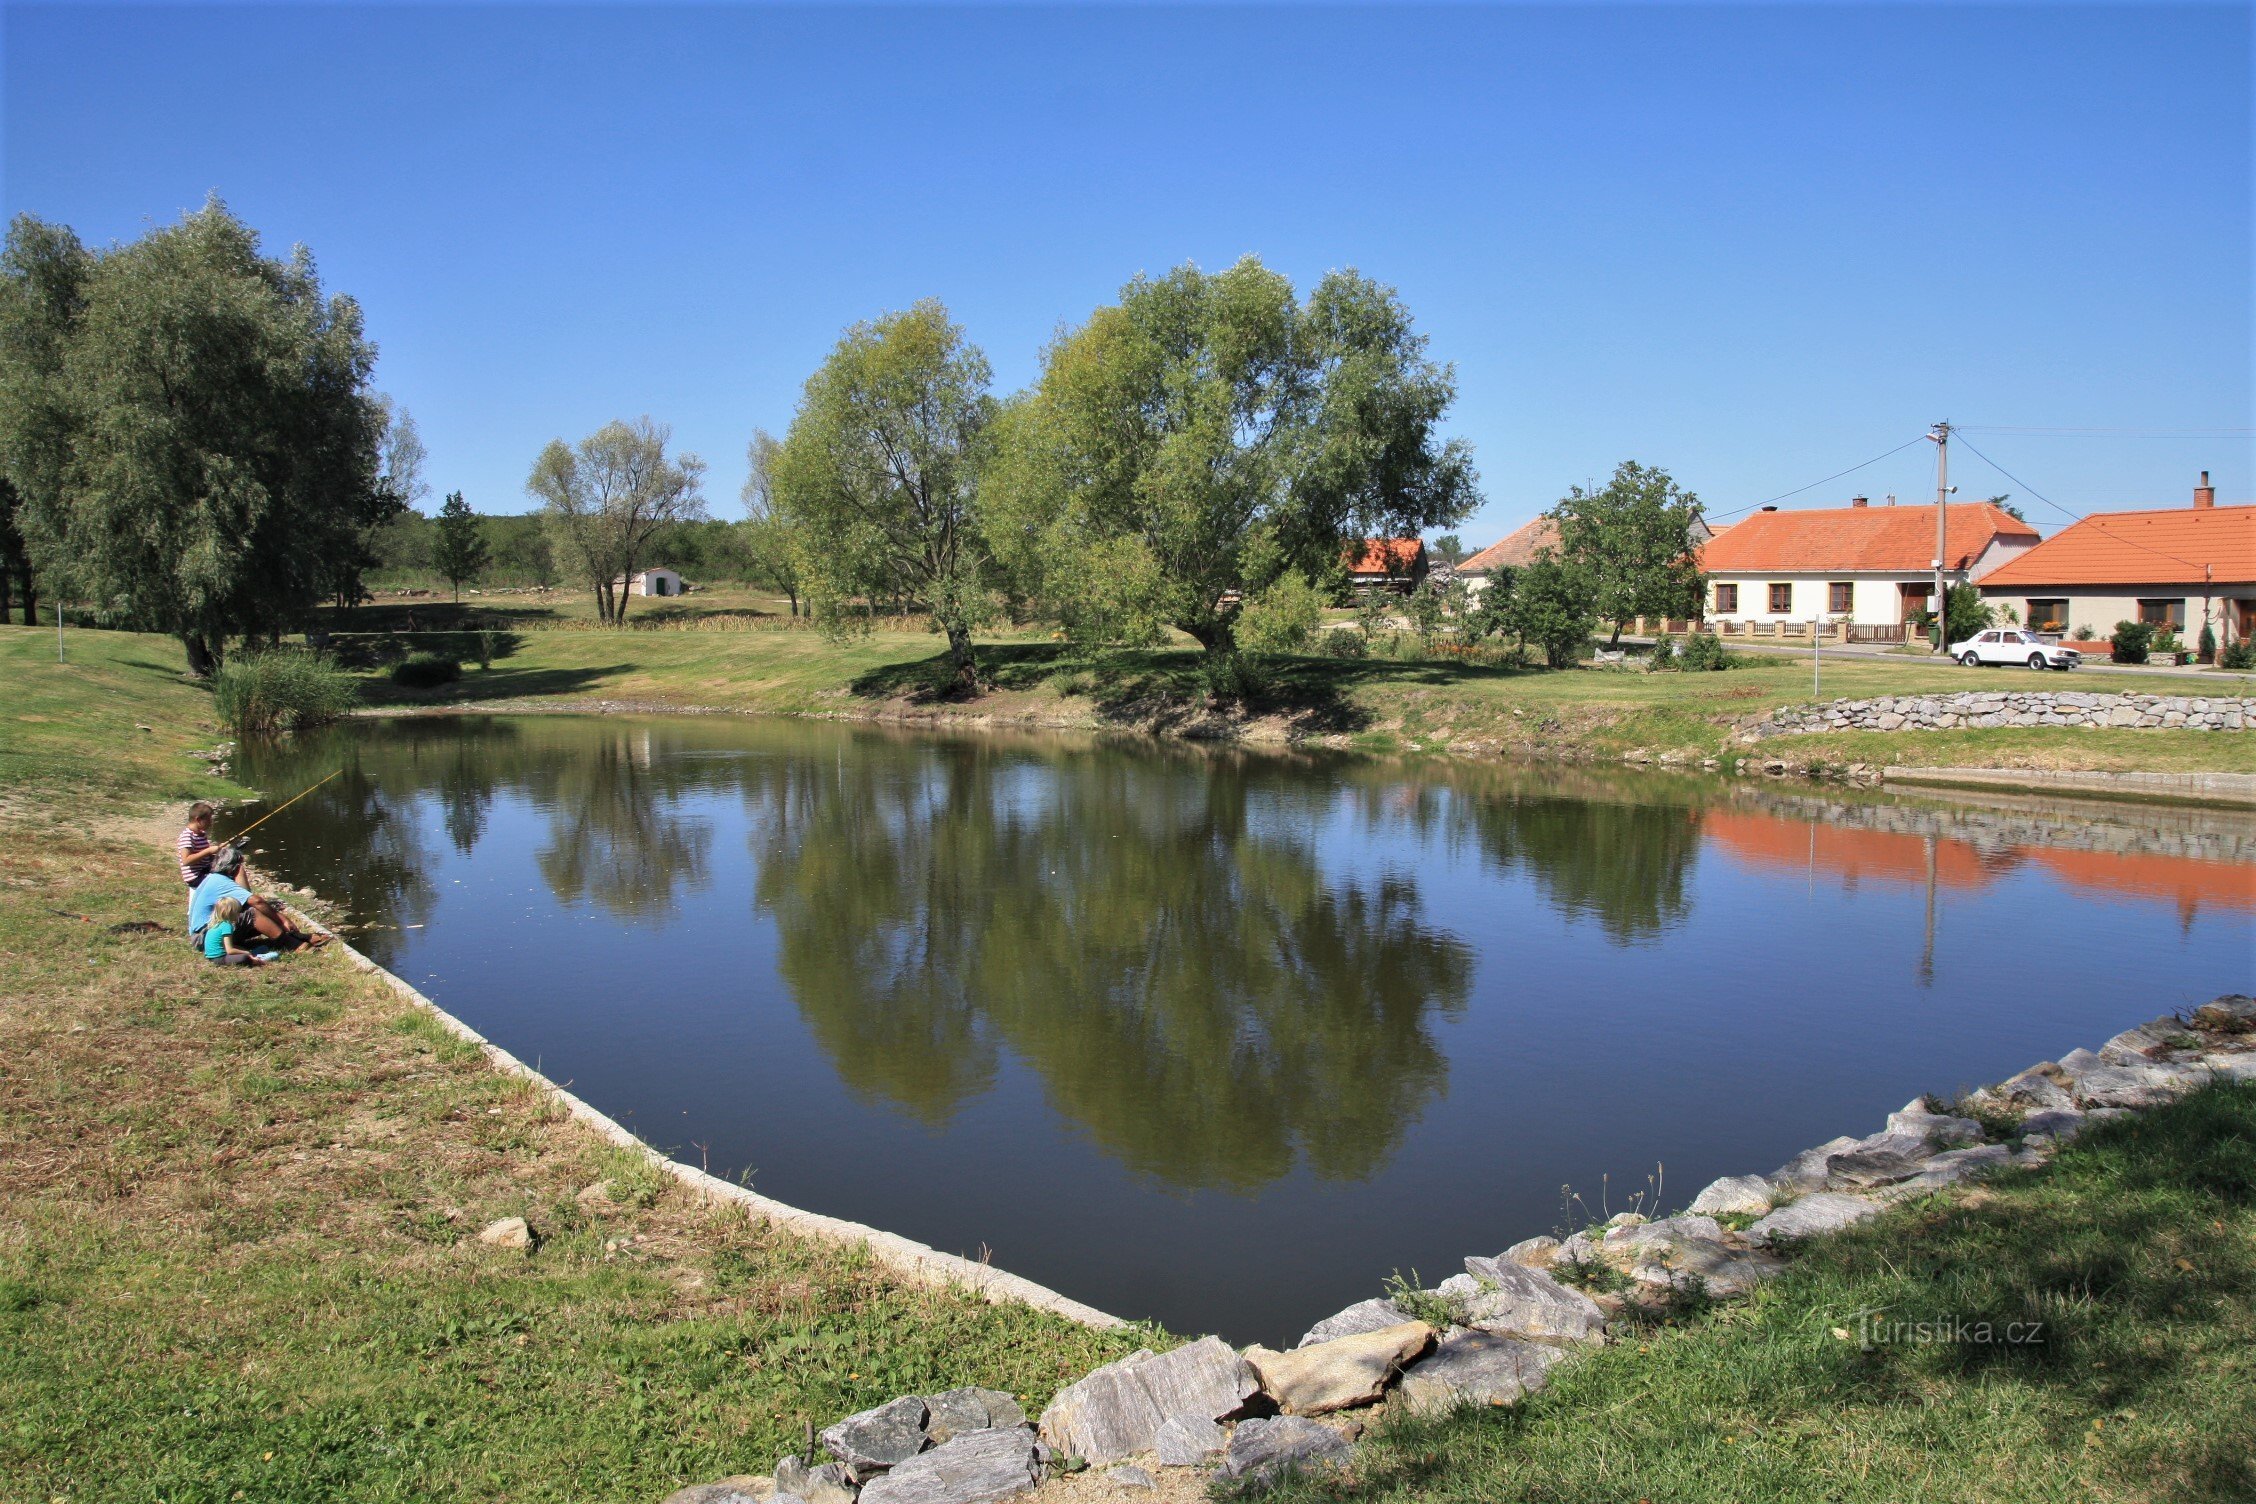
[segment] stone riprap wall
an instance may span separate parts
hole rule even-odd
[[[1823,705],[1783,707],[1741,728],[1741,740],[1752,742],[1775,736],[1840,731],[1936,730],[2012,726],[2163,729],[2170,728],[2240,731],[2256,725],[2256,697],[2161,695],[2029,690],[1961,693],[1836,701]]]
[[[824,1458],[781,1458],[771,1475],[746,1475],[677,1491],[664,1504],[987,1504],[1031,1489],[1053,1470],[1085,1464],[1122,1490],[1154,1489],[1154,1469],[1187,1469],[1255,1489],[1288,1470],[1321,1470],[1347,1463],[1373,1406],[1430,1410],[1515,1403],[1578,1353],[1609,1340],[1629,1307],[1736,1297],[1783,1270],[1801,1243],[1874,1217],[1892,1202],[1948,1188],[2000,1166],[2037,1166],[2090,1123],[2161,1105],[2214,1078],[2256,1082],[2256,998],[2230,994],[2181,1017],[2170,1014],[1970,1095],[1963,1116],[1923,1097],[1908,1104],[1872,1136],[1839,1138],[1798,1155],[1770,1175],[1725,1176],[1703,1189],[1684,1213],[1653,1221],[1629,1212],[1567,1238],[1537,1237],[1465,1262],[1465,1271],[1418,1295],[1364,1300],[1314,1325],[1291,1351],[1233,1347],[1211,1336],[1158,1356],[1146,1350],[1098,1369],[1062,1389],[1033,1422],[1009,1394],[970,1388],[904,1398],[843,1419],[820,1434]],[[1621,1293],[1587,1293],[1602,1265],[1629,1277]]]

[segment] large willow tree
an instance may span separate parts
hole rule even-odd
[[[215,200],[176,223],[104,253],[87,255],[65,231],[24,216],[11,227],[0,326],[11,374],[0,392],[0,458],[21,496],[19,524],[42,575],[119,618],[181,638],[193,672],[212,671],[232,638],[272,637],[296,626],[336,587],[335,559],[357,548],[371,520],[394,508],[377,460],[384,418],[367,388],[375,356],[353,299],[324,295],[309,252],[297,247],[286,260],[262,256],[257,235]]]
[[[889,597],[919,600],[943,636],[957,684],[968,689],[978,681],[971,634],[999,612],[981,520],[981,479],[993,403],[989,362],[936,300],[850,328],[806,385],[800,406],[773,464],[776,511],[804,543],[798,562],[816,622],[837,631],[865,621],[874,602]]]
[[[1039,384],[1005,414],[990,484],[989,533],[1034,596],[1059,614],[1076,639],[1096,643],[1148,642],[1173,625],[1215,652],[1233,648],[1236,601],[1291,572],[1312,580],[1336,572],[1347,540],[1369,534],[1409,535],[1458,522],[1479,503],[1469,449],[1438,432],[1455,394],[1452,368],[1434,362],[1396,293],[1351,270],[1330,273],[1301,301],[1288,280],[1249,258],[1214,276],[1186,264],[1158,280],[1139,278],[1048,350]]]

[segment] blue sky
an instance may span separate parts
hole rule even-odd
[[[68,222],[94,242],[128,238],[219,193],[276,248],[309,244],[331,286],[359,297],[382,353],[378,380],[418,417],[436,492],[461,487],[480,511],[523,510],[523,478],[542,443],[647,411],[708,459],[714,513],[733,517],[750,429],[786,427],[803,379],[849,322],[936,295],[989,353],[1005,390],[1032,378],[1043,341],[1143,271],[1257,255],[1301,284],[1349,264],[1398,287],[1461,384],[1453,428],[1475,444],[1489,502],[1464,534],[1483,544],[1624,457],[1667,467],[1722,514],[1821,478],[1915,436],[1929,421],[2108,433],[1969,433],[1972,445],[2071,509],[2185,503],[2198,468],[2214,470],[2222,501],[2252,500],[2251,10],[2244,6],[1361,8],[110,7],[5,6],[4,206]],[[1932,450],[1924,443],[1793,502],[1932,493]],[[1961,496],[2026,493],[1954,449]]]

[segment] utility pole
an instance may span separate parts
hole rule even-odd
[[[1951,426],[1946,420],[1935,424],[1927,437],[1937,445],[1938,472],[1937,489],[1937,526],[1934,565],[1934,653],[1947,651],[1947,508],[1950,491],[1947,480],[1947,445]]]

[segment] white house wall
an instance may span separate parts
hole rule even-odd
[[[1758,575],[1731,573],[1711,576],[1707,599],[1709,621],[1806,623],[1814,618],[1834,619],[1828,608],[1830,584],[1846,581],[1853,587],[1849,621],[1854,625],[1891,626],[1903,621],[1904,611],[1899,583],[1929,583],[1933,577],[1899,573],[1880,574],[1839,572],[1821,574],[1785,571]],[[1791,608],[1781,613],[1769,610],[1769,585],[1776,583],[1793,585]],[[1739,587],[1738,610],[1729,613],[1716,610],[1716,584],[1735,584]],[[1963,575],[1952,574],[1951,583],[1963,583]]]
[[[2010,607],[2015,618],[2026,626],[2029,600],[2066,600],[2068,616],[2062,630],[2069,633],[2087,626],[2100,638],[2110,636],[2119,622],[2139,620],[2141,599],[2183,599],[2185,603],[2185,635],[2189,641],[2199,633],[2203,619],[2203,585],[2189,584],[2122,586],[1982,586],[1985,601]],[[2239,613],[2226,609],[2226,602],[2256,599],[2256,586],[2210,586],[2211,620],[2221,640],[2228,636],[2228,625],[2236,626]]]

